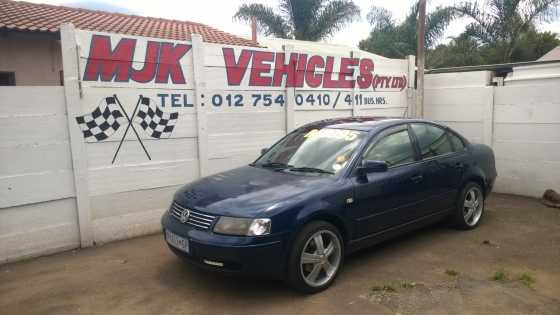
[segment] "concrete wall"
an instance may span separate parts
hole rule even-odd
[[[64,92],[63,87],[0,87],[0,262],[34,256],[40,253],[49,253],[79,247],[78,225],[72,166],[65,111]]]
[[[560,93],[558,89],[560,85],[560,63],[531,66],[515,67],[505,80],[503,86],[491,86],[492,73],[487,71],[438,74],[428,74],[426,84],[426,118],[436,120],[446,124],[459,131],[472,141],[487,144],[493,147],[496,157],[498,175],[495,190],[499,192],[538,197],[548,188],[560,190]]]
[[[0,71],[4,71],[15,72],[16,85],[21,86],[59,86],[61,79],[60,72],[62,68],[60,42],[53,37],[11,32],[8,33],[0,33]]]
[[[160,215],[167,210],[177,188],[198,178],[250,163],[259,155],[262,148],[267,147],[295,128],[308,122],[327,118],[366,115],[402,117],[409,101],[407,88],[380,86],[378,90],[351,88],[293,87],[249,86],[249,73],[256,67],[251,63],[241,84],[230,84],[226,78],[223,45],[203,43],[201,37],[193,35],[192,48],[179,62],[187,81],[180,84],[86,81],[84,77],[93,33],[77,31],[64,25],[62,33],[62,51],[65,74],[65,87],[0,87],[0,263],[81,246],[104,243],[160,231]],[[132,115],[140,95],[150,98],[163,112],[177,112],[178,118],[172,133],[166,138],[154,139],[136,123],[132,124],[150,156],[149,160],[132,129],[125,136],[127,121],[123,118],[119,120],[122,127],[102,141],[84,137],[76,118],[91,113],[112,95],[117,95],[123,110]],[[410,76],[412,60],[393,60],[357,51],[326,51],[320,46],[300,47],[295,43],[289,47],[283,47],[281,52],[294,52],[333,58],[340,64],[341,57],[370,58],[375,61],[375,73],[401,78]],[[137,44],[132,62],[137,70],[143,68],[147,42],[162,40],[133,37]],[[113,46],[124,36],[112,34],[102,34],[111,37]],[[364,100],[379,96],[383,104],[372,104]],[[229,46],[235,50],[235,58],[239,58],[241,51],[250,48]],[[257,51],[278,52],[270,49],[251,48],[251,55]],[[327,73],[318,69],[316,73],[338,77],[339,72]],[[178,94],[178,103],[173,106],[170,97]],[[114,163],[113,158],[123,138],[122,146]],[[241,97],[243,106],[237,106],[235,100]],[[362,104],[352,101],[360,97]]]

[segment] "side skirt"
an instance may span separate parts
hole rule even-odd
[[[385,230],[362,237],[358,239],[351,240],[348,244],[347,253],[351,253],[356,251],[379,243],[405,233],[421,228],[439,221],[447,217],[450,213],[451,209],[437,212],[409,222],[389,228]]]

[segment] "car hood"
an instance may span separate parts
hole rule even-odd
[[[241,217],[253,217],[257,215],[273,215],[274,212],[302,201],[319,192],[327,185],[332,184],[335,180],[333,176],[302,174],[296,174],[288,172],[249,166],[245,166],[228,171],[205,177],[183,187],[175,194],[175,201],[184,206],[214,214]]]

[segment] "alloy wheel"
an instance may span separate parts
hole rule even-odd
[[[463,213],[464,219],[466,224],[472,227],[477,224],[481,217],[484,204],[482,193],[477,187],[472,187],[466,192],[463,208]]]
[[[301,276],[308,285],[314,287],[318,287],[327,283],[335,276],[341,261],[341,244],[339,238],[332,232],[328,230],[320,230],[315,233],[308,239],[303,248],[300,258],[300,268]]]

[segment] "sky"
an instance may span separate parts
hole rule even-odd
[[[240,5],[244,3],[262,3],[276,8],[278,2],[274,0],[172,0],[70,0],[26,0],[31,2],[77,6],[95,9],[171,19],[184,20],[202,23],[230,33],[246,37],[251,37],[250,26],[246,24],[233,21],[232,17]],[[365,39],[369,35],[370,27],[367,21],[366,16],[372,5],[384,7],[392,12],[394,17],[398,20],[403,20],[415,0],[353,0],[361,9],[361,21],[353,23],[330,38],[326,42],[357,47],[360,40]],[[466,18],[452,22],[440,42],[447,42],[449,38],[459,35],[463,30],[468,21]],[[450,5],[461,1],[453,0],[428,0],[427,12],[440,5]],[[560,19],[553,23],[538,25],[539,29],[543,31],[550,31],[560,34]]]

